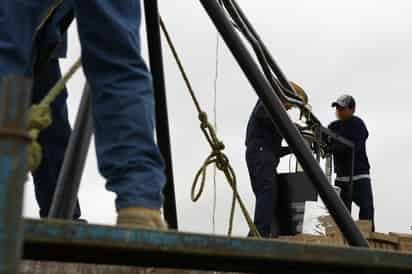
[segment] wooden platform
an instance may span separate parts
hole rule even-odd
[[[370,248],[387,251],[395,251],[412,254],[412,235],[395,233],[384,234],[382,233],[372,232],[372,224],[368,221],[357,221],[356,223],[364,236],[368,240]],[[348,246],[348,245],[343,236],[331,218],[325,218],[324,224],[326,235],[322,236],[310,235],[303,234],[291,237],[281,237],[280,240],[290,242],[310,244],[316,244],[334,246]]]

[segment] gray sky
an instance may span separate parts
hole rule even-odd
[[[373,184],[375,196],[377,230],[384,231],[408,232],[411,225],[412,161],[410,157],[412,126],[409,122],[412,79],[409,74],[412,63],[412,2],[406,0],[388,1],[378,0],[348,1],[326,0],[253,1],[238,0],[288,77],[302,85],[308,93],[315,112],[326,125],[335,117],[329,103],[342,93],[353,94],[358,102],[358,115],[364,119],[370,131],[368,150],[372,167]],[[177,198],[180,226],[185,231],[212,232],[213,182],[209,178],[204,195],[196,205],[190,201],[190,190],[194,175],[210,151],[199,129],[196,113],[168,49],[165,46],[165,60]],[[198,1],[172,1],[161,0],[160,5],[162,14],[172,34],[204,108],[212,118],[216,31]],[[244,138],[247,119],[256,100],[256,96],[225,46],[221,43],[218,89],[218,123],[219,135],[227,147],[227,153],[237,173],[240,192],[252,215],[254,206],[254,200],[244,159]],[[91,222],[113,224],[115,219],[114,195],[104,190],[104,181],[97,172],[94,147],[90,153],[80,193],[80,198],[84,217]],[[216,232],[226,233],[231,196],[230,190],[223,177],[218,176],[217,193]],[[69,84],[69,105],[71,122],[75,117],[85,78],[80,73]],[[76,30],[73,26],[70,30],[69,58],[61,62],[64,72],[80,54]],[[32,183],[27,183],[25,214],[29,216],[37,216]],[[238,209],[235,232],[243,236],[248,229]],[[287,161],[282,161],[279,171],[287,171]]]

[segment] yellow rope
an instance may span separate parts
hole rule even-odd
[[[38,138],[41,131],[49,127],[53,122],[51,109],[51,105],[54,101],[64,89],[66,84],[74,74],[81,66],[81,59],[79,58],[75,63],[69,70],[55,85],[39,104],[32,105],[29,111],[29,136],[31,137],[32,141],[29,147],[28,154],[28,161],[30,170],[32,171],[36,170],[41,163],[42,159],[42,148],[38,142]]]
[[[169,33],[162,19],[160,19],[160,24],[166,39],[174,57],[199,115],[198,117],[201,124],[201,129],[210,146],[212,151],[196,174],[191,191],[191,197],[194,202],[199,200],[203,192],[205,186],[207,174],[207,170],[209,166],[214,165],[221,171],[223,172],[233,192],[232,204],[230,213],[228,234],[231,236],[233,228],[234,219],[236,206],[236,202],[238,202],[249,227],[252,236],[261,237],[249,214],[246,207],[243,202],[237,189],[237,182],[234,170],[228,158],[223,152],[225,148],[224,144],[218,138],[214,128],[209,121],[206,113],[201,108],[189,79]]]
[[[37,27],[35,31],[35,33],[38,33],[43,27],[46,23],[51,17],[59,6],[63,3],[63,0],[56,0],[52,5],[46,12],[44,17],[43,17],[41,22],[40,23]]]
[[[56,84],[45,98],[38,104],[32,106],[29,111],[29,135],[32,141],[28,149],[28,165],[30,170],[32,171],[36,170],[41,163],[42,159],[42,148],[37,140],[41,131],[52,124],[52,116],[50,106],[51,104],[61,92],[64,88],[66,83],[80,66],[80,58],[64,77],[59,81]],[[55,11],[63,2],[63,0],[56,0],[47,11],[35,31],[34,40],[37,34],[51,17]]]

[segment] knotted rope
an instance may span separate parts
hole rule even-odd
[[[42,159],[42,147],[38,142],[38,138],[42,130],[46,129],[52,124],[53,120],[52,116],[51,105],[64,89],[67,83],[78,69],[81,67],[81,62],[80,57],[75,63],[69,70],[54,86],[50,91],[43,99],[39,104],[32,105],[29,111],[29,135],[32,140],[28,150],[28,162],[29,168],[32,172],[37,169],[41,163]]]
[[[203,193],[206,181],[208,167],[215,164],[217,168],[224,173],[225,177],[233,192],[233,195],[229,220],[229,226],[228,233],[230,237],[232,233],[236,206],[236,202],[238,202],[241,208],[241,210],[248,224],[252,236],[261,237],[249,214],[246,207],[243,202],[237,189],[237,182],[234,170],[224,152],[225,146],[218,138],[215,130],[212,124],[209,122],[207,114],[203,111],[197,98],[191,83],[181,61],[176,48],[166,27],[162,19],[160,19],[160,25],[169,46],[190,94],[190,95],[197,110],[200,123],[200,127],[212,150],[210,154],[206,159],[196,174],[191,191],[191,197],[194,202],[198,201]],[[195,190],[199,187],[198,191]]]

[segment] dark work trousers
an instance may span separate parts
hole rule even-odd
[[[360,220],[368,220],[372,221],[373,231],[375,231],[374,214],[374,204],[371,180],[366,178],[367,179],[362,179],[358,180],[353,183],[353,190],[352,199],[355,204],[360,208],[359,217]],[[349,188],[347,182],[343,182],[335,181],[336,186],[340,187],[342,191],[341,193],[341,197],[348,197],[349,193]]]
[[[68,114],[66,101],[67,97],[67,92],[65,89],[57,98],[52,105],[53,122],[50,127],[40,132],[39,141],[42,147],[43,157],[42,162],[38,169],[32,174],[35,188],[35,193],[38,204],[40,208],[40,217],[44,218],[48,216],[59,174],[64,158],[65,151],[69,141],[71,130],[68,118]],[[54,59],[47,64],[40,74],[35,74],[32,95],[32,102],[38,104],[61,77],[61,73],[58,60]],[[77,202],[77,204],[73,218],[77,220],[80,216],[80,208]]]
[[[263,146],[248,146],[246,153],[246,159],[251,181],[252,189],[255,195],[256,199],[254,222],[261,236],[266,237],[276,236],[272,228],[276,226],[275,213],[275,204],[277,204],[278,189],[276,167],[279,160],[273,152]]]

